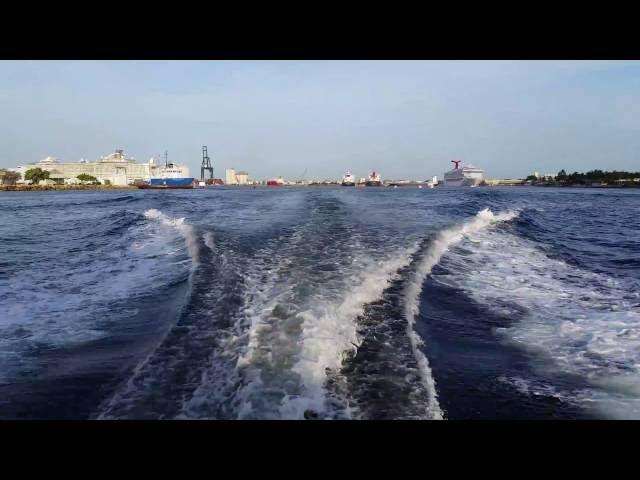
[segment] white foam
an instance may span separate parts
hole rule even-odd
[[[356,350],[360,342],[357,331],[357,316],[362,313],[364,305],[380,298],[400,269],[408,265],[418,248],[418,243],[385,254],[362,249],[355,238],[352,263],[345,268],[337,285],[315,285],[310,298],[301,304],[293,292],[300,279],[290,273],[292,259],[286,251],[280,251],[281,261],[275,262],[274,269],[269,269],[267,282],[262,275],[248,276],[249,283],[254,283],[247,310],[250,323],[246,350],[238,358],[237,367],[244,370],[247,381],[238,394],[240,401],[239,418],[248,418],[263,415],[273,418],[303,419],[306,410],[312,410],[323,415],[328,413],[326,384],[328,372],[339,372],[345,357]],[[471,221],[442,232],[419,264],[418,269],[407,288],[407,304],[408,332],[423,381],[430,395],[428,402],[429,418],[443,418],[437,400],[435,386],[427,360],[419,348],[420,339],[413,329],[422,284],[426,276],[449,246],[461,240],[467,234],[496,222],[512,218],[517,214],[512,212],[495,215],[488,210],[483,210]],[[256,404],[278,390],[296,392],[286,395],[266,413]],[[306,238],[298,232],[293,235],[287,249],[294,248]],[[280,319],[273,316],[276,308],[284,309],[284,317]],[[277,378],[277,386],[264,382],[264,374],[268,378]],[[346,416],[353,415],[347,406]]]
[[[503,231],[476,231],[463,246],[469,249],[463,253],[452,252],[447,258],[450,275],[443,275],[439,281],[462,289],[477,302],[501,315],[518,319],[512,327],[497,330],[505,339],[531,351],[541,359],[548,360],[550,370],[581,376],[591,386],[580,392],[562,392],[577,402],[592,404],[604,414],[619,418],[640,418],[640,312],[637,307],[640,297],[637,283],[587,271],[548,257],[532,242]]]
[[[199,252],[197,238],[193,227],[184,221],[184,218],[173,218],[168,216],[161,211],[156,209],[150,209],[144,212],[145,217],[159,221],[164,225],[175,228],[183,237],[194,266],[198,265],[199,256]]]
[[[68,245],[59,242],[50,246],[48,263],[36,267],[23,269],[15,273],[9,281],[0,281],[0,355],[17,358],[34,345],[46,347],[68,347],[93,341],[109,335],[109,330],[123,321],[128,321],[139,312],[134,306],[136,297],[144,296],[159,285],[165,285],[186,273],[185,267],[179,262],[170,265],[158,261],[159,257],[172,255],[170,243],[155,221],[144,224],[134,224],[114,238],[97,240],[96,247],[79,250],[72,255],[67,254]],[[0,379],[9,378],[17,372],[13,369],[0,368]],[[19,361],[26,366],[28,361],[25,356]],[[181,242],[178,231],[175,239]]]
[[[325,274],[312,263],[298,264],[295,259],[306,250],[305,243],[308,239],[307,226],[302,226],[285,245],[279,239],[254,258],[251,271],[246,274],[247,290],[247,320],[246,346],[238,357],[237,368],[243,372],[244,384],[237,392],[238,418],[271,418],[302,419],[306,410],[313,410],[325,418],[332,417],[335,405],[326,403],[329,393],[326,389],[327,374],[339,374],[345,356],[359,344],[356,321],[365,304],[380,298],[396,271],[408,263],[417,246],[374,251],[362,247],[357,231],[352,232],[341,253],[341,261],[335,260],[335,269]],[[340,418],[350,418],[354,414],[347,399],[341,397]],[[335,399],[337,394],[333,390],[330,395]]]
[[[419,311],[419,301],[424,281],[433,268],[453,245],[457,244],[470,235],[498,222],[511,220],[517,216],[518,212],[513,211],[500,213],[496,216],[488,209],[483,209],[474,218],[462,224],[443,230],[435,237],[424,256],[418,264],[413,276],[407,285],[405,293],[406,299],[406,314],[408,322],[408,334],[411,340],[413,350],[420,369],[422,380],[429,394],[429,413],[433,419],[443,419],[443,413],[438,403],[436,385],[427,359],[420,349],[423,342],[414,329],[415,320]]]
[[[326,391],[324,386],[326,379],[326,370],[339,371],[345,357],[351,351],[355,351],[360,342],[357,333],[356,317],[362,313],[364,305],[380,298],[384,290],[400,268],[408,264],[412,255],[417,249],[417,245],[402,250],[385,260],[373,261],[364,256],[356,260],[360,270],[350,278],[343,297],[337,301],[321,301],[314,303],[313,307],[298,314],[303,320],[302,326],[301,347],[298,360],[292,369],[302,378],[305,391],[304,396],[291,399],[283,405],[282,413],[285,418],[303,418],[304,410],[311,409],[317,412],[323,412],[325,408]]]
[[[499,382],[509,384],[521,393],[530,396],[540,396],[551,397],[566,402],[571,402],[572,400],[569,396],[560,391],[554,386],[544,382],[531,380],[516,376],[512,377],[500,376],[498,379]]]
[[[214,250],[215,246],[213,235],[211,232],[207,232],[203,235],[203,239],[205,244],[210,250]]]

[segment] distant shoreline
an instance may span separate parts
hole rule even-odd
[[[599,188],[603,189],[606,188],[610,189],[633,188],[640,188],[640,184],[632,185],[627,184],[619,185],[588,185],[574,184],[570,185],[554,184],[542,184],[540,185],[521,185],[524,186],[529,186],[541,188],[547,187],[564,188]]]
[[[125,186],[103,185],[0,185],[0,191],[19,192],[60,191],[105,190],[138,190],[138,187],[130,185]],[[500,188],[504,187],[515,188],[521,187],[550,188],[577,188],[600,189],[627,189],[640,188],[640,185],[578,185],[545,184],[539,185],[515,184],[509,185],[477,185],[481,188]],[[313,184],[309,185],[284,185],[276,187],[264,185],[229,185],[209,186],[203,188],[209,189],[229,188],[250,189],[261,188],[278,190],[285,188],[324,188],[331,187],[335,188],[342,187],[340,184]],[[352,188],[372,190],[390,188],[418,188],[421,184],[400,184],[396,186],[390,185],[384,185],[377,187],[343,187],[347,189]],[[196,187],[192,190],[202,190],[203,187]],[[438,185],[433,188],[443,188],[443,185]],[[466,188],[464,187],[454,187],[457,188]],[[424,186],[425,189],[430,189]]]
[[[86,190],[125,190],[138,189],[134,186],[124,186],[102,185],[0,185],[0,191],[52,191],[50,190],[59,191]]]

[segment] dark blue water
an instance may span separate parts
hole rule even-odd
[[[633,190],[518,188],[434,189],[340,188],[216,189],[180,191],[3,192],[0,196],[0,418],[281,419],[469,419],[640,418],[640,192]]]

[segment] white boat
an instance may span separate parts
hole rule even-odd
[[[382,185],[382,181],[381,176],[374,171],[370,174],[369,174],[365,183],[365,186],[380,186]]]
[[[438,181],[437,176],[433,176],[432,179],[428,180],[424,182],[426,184],[427,188],[434,188],[437,184],[438,186]],[[422,186],[419,187],[422,188]]]
[[[462,162],[459,160],[451,160],[456,166],[451,170],[444,173],[444,186],[468,186],[477,185],[482,182],[484,170],[481,169],[472,165],[467,165],[462,168],[458,165]]]
[[[349,172],[347,172],[343,177],[342,182],[342,186],[355,186],[356,184],[355,177]]]

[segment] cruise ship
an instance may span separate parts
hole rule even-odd
[[[380,186],[382,185],[382,181],[380,175],[374,171],[370,174],[369,174],[367,179],[365,183],[365,186]]]
[[[461,160],[451,160],[456,166],[451,170],[444,173],[444,186],[475,186],[482,182],[483,178],[483,170],[472,165],[467,165],[461,168],[460,167]]]
[[[349,172],[347,172],[344,176],[342,180],[342,186],[355,186],[356,184],[355,177]]]

